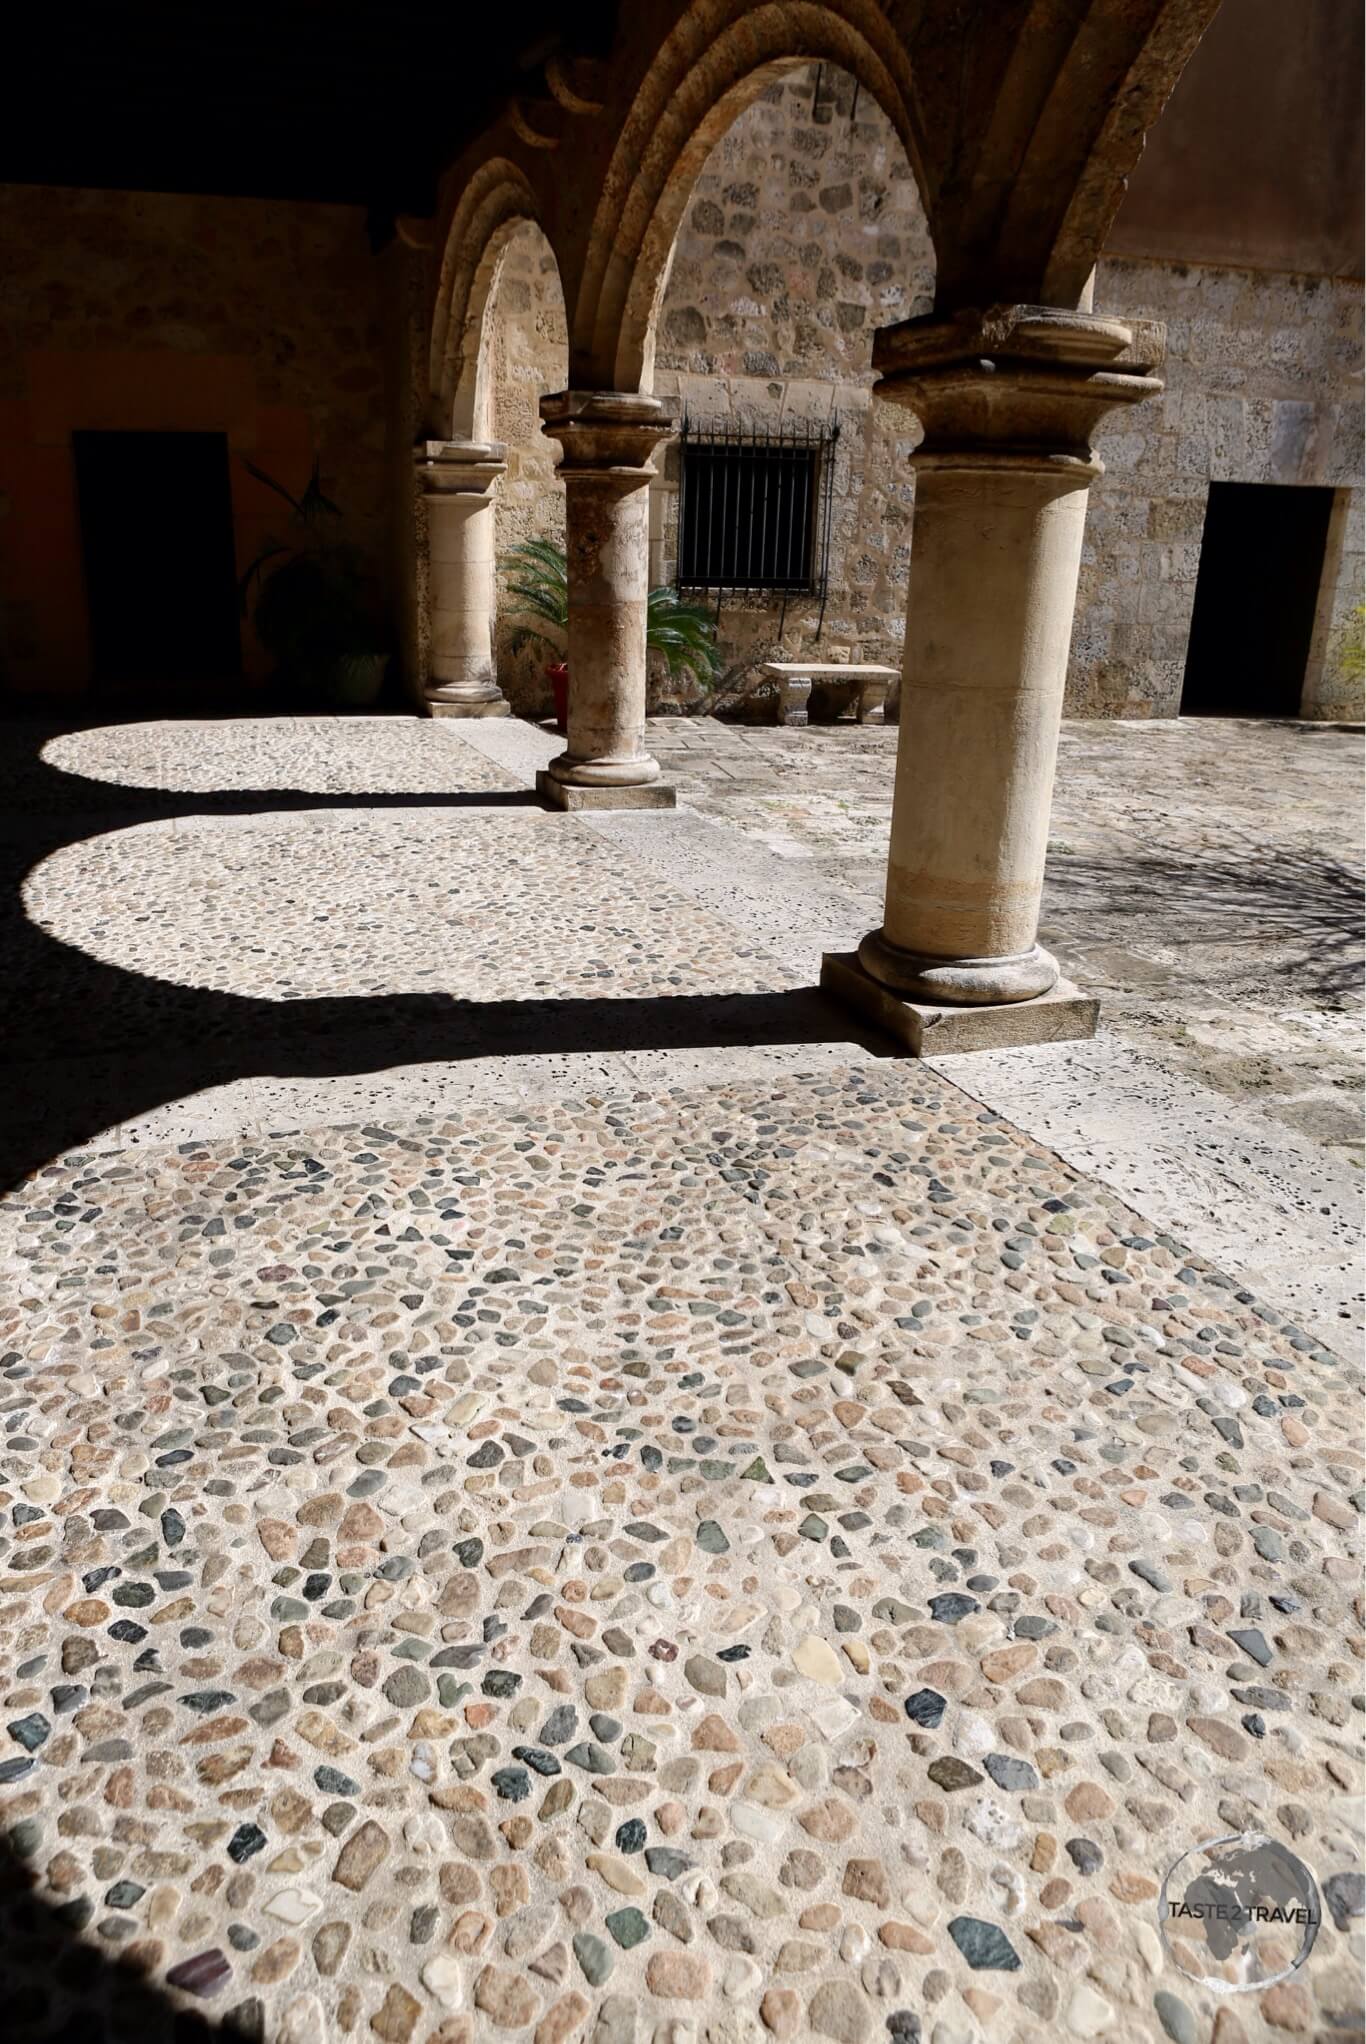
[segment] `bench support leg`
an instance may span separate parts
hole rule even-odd
[[[809,702],[812,686],[810,678],[797,677],[784,680],[779,691],[778,720],[782,726],[796,727],[805,726],[809,723]]]

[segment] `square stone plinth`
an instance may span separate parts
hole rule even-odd
[[[445,702],[428,697],[427,705],[430,715],[434,717],[468,718],[505,717],[511,715],[511,705],[502,699],[479,703]]]
[[[672,809],[677,805],[674,787],[660,782],[638,785],[612,786],[589,786],[563,783],[544,770],[536,775],[536,791],[548,805],[567,810]]]
[[[1091,1038],[1095,1034],[1100,1002],[1062,979],[1048,993],[1024,1002],[974,1006],[954,1006],[902,998],[885,988],[866,971],[855,953],[824,954],[819,984],[832,997],[862,1014],[898,1041],[913,1056],[954,1054]]]

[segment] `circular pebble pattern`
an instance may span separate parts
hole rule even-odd
[[[0,1779],[6,2038],[99,2037],[106,2007],[136,2006],[144,2038],[170,2006],[281,2044],[358,2040],[757,2044],[769,2037],[940,2044],[1069,2036],[1196,2043],[1347,2034],[1360,2000],[1359,1384],[1340,1359],[923,1068],[890,1066],[152,1153],[72,1156],[0,1202]],[[1311,1967],[1277,1988],[1220,2002],[1165,1961],[1154,1908],[1164,1870],[1200,1838],[1251,1827],[1283,1835],[1317,1873],[1330,1910]]]

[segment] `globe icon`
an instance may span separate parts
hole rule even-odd
[[[1309,1867],[1279,1841],[1258,1833],[1241,1833],[1210,1840],[1191,1848],[1168,1870],[1159,1899],[1159,1928],[1170,1959],[1184,1974],[1218,1993],[1261,1990],[1289,1977],[1303,1965],[1313,1947],[1323,1917],[1318,1889]]]

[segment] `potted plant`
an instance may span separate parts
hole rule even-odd
[[[248,473],[288,504],[292,515],[289,537],[267,539],[237,585],[241,610],[245,617],[255,588],[252,624],[260,644],[275,660],[277,681],[306,699],[321,697],[337,705],[355,709],[373,704],[381,692],[390,656],[382,600],[360,549],[342,537],[343,512],[321,490],[316,458],[305,491],[297,497],[245,457]]]
[[[548,539],[532,539],[512,547],[499,564],[509,577],[508,592],[525,607],[513,643],[514,651],[527,644],[537,644],[560,656],[544,669],[554,695],[557,728],[563,733],[567,720],[569,670],[564,654],[567,647],[568,605],[565,549]],[[663,584],[648,591],[646,648],[662,655],[670,676],[688,673],[708,692],[720,669],[713,618],[707,610],[683,600],[676,590]]]

